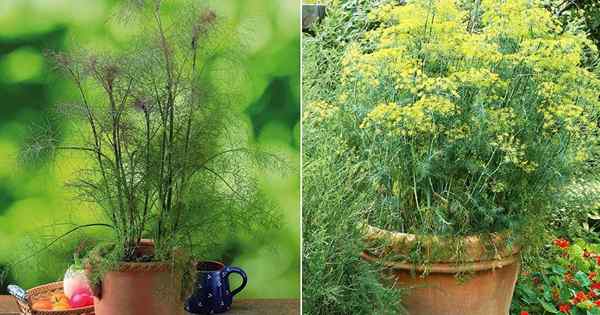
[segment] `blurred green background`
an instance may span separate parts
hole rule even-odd
[[[72,227],[66,223],[82,224],[96,222],[99,216],[72,199],[63,183],[81,163],[76,157],[65,156],[52,163],[45,163],[32,167],[21,167],[17,157],[23,143],[36,126],[49,123],[43,112],[74,91],[71,84],[52,70],[52,65],[42,56],[45,50],[62,50],[84,43],[88,45],[109,45],[123,38],[124,32],[108,23],[119,1],[111,0],[0,0],[0,268],[6,271],[0,286],[1,292],[8,283],[17,283],[26,288],[61,279],[66,268],[72,261],[72,253],[82,238],[102,235],[102,230],[87,230],[59,242],[50,249],[27,259],[33,253],[57,235]],[[234,249],[220,257],[207,257],[207,259],[223,259],[246,270],[250,279],[248,287],[240,296],[250,298],[299,298],[300,284],[299,135],[299,90],[300,82],[299,3],[295,0],[247,0],[211,1],[197,0],[207,4],[236,25],[240,33],[248,60],[246,69],[249,79],[243,88],[246,103],[242,104],[257,144],[274,150],[289,161],[290,169],[281,174],[271,172],[263,174],[264,188],[276,203],[282,218],[281,228],[273,231],[265,231],[269,243],[257,243],[247,236],[232,241]]]

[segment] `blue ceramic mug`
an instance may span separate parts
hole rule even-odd
[[[238,293],[243,290],[247,283],[247,274],[240,268],[226,266],[220,262],[210,261],[201,261],[196,264],[197,278],[192,296],[187,299],[185,307],[187,312],[197,314],[208,314],[223,313],[227,311],[231,308],[233,297]],[[229,283],[229,276],[233,273],[239,274],[242,278],[242,284],[234,290],[230,290]]]

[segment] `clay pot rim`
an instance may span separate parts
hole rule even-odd
[[[366,237],[371,238],[381,238],[380,234],[384,234],[388,237],[405,240],[410,242],[414,242],[417,238],[417,234],[406,233],[395,231],[388,230],[373,226],[369,224],[365,224]],[[453,237],[449,237],[437,235],[422,235],[418,237],[422,239],[433,240],[440,242],[445,242],[451,239],[462,239],[470,245],[480,245],[482,242],[480,235],[457,236]],[[501,232],[492,232],[487,234],[492,236],[495,239],[499,239],[501,240],[509,237],[511,233],[509,230]]]
[[[378,257],[371,254],[367,251],[363,251],[361,254],[361,258],[369,262],[382,264],[386,268],[398,270],[405,270],[414,271],[420,273],[430,273],[453,274],[491,270],[498,268],[502,268],[509,265],[519,262],[518,256],[514,255],[494,260],[480,261],[457,263],[434,263],[421,265],[410,263],[385,260],[384,258]]]
[[[421,246],[427,250],[431,250],[433,243],[439,248],[453,247],[453,242],[459,239],[463,241],[466,256],[465,260],[458,262],[458,264],[464,264],[489,261],[500,261],[518,255],[521,249],[520,244],[509,244],[505,241],[511,236],[511,231],[505,231],[497,233],[488,233],[491,242],[484,242],[481,237],[476,235],[466,236],[449,237],[430,235],[424,235],[418,236],[413,234],[387,230],[376,227],[365,223],[363,227],[364,239],[366,243],[383,240],[389,242],[389,245],[385,246],[384,252],[389,253],[393,253],[408,256],[410,253],[410,245],[413,244],[418,240],[424,241]],[[456,265],[458,261],[451,259],[447,259],[429,262],[426,268],[435,264],[449,264]],[[486,245],[493,244],[496,248],[495,254],[492,258],[486,250]],[[386,255],[377,255],[370,252],[370,254],[380,258]],[[406,263],[409,266],[414,264]]]
[[[172,270],[173,265],[172,261],[168,260],[152,260],[148,261],[117,261],[115,267],[107,272],[162,272]],[[153,239],[141,238],[135,250],[149,250],[153,253],[155,246],[155,242]],[[89,262],[85,264],[84,269],[86,272],[90,272],[93,268]],[[99,255],[94,255],[97,257]]]
[[[154,239],[142,238],[141,238],[138,244],[138,246],[155,246],[155,242]]]
[[[157,272],[171,270],[173,265],[167,261],[152,261],[150,262],[119,262],[116,270],[113,271],[122,272]]]
[[[205,273],[220,272],[225,269],[225,264],[221,262],[212,260],[204,260],[202,261],[197,261],[194,263],[195,271],[199,273]],[[212,264],[218,266],[218,269],[204,270],[197,269],[200,267],[200,264]]]

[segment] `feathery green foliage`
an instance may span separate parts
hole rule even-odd
[[[401,291],[383,286],[379,281],[380,267],[361,260],[359,254],[364,248],[362,233],[358,224],[365,216],[365,206],[373,197],[372,192],[356,190],[356,185],[365,180],[366,174],[357,173],[358,167],[351,154],[344,151],[338,135],[329,128],[323,128],[313,120],[305,119],[303,125],[303,308],[304,314],[398,314],[401,309]],[[339,82],[340,64],[346,45],[357,39],[368,26],[366,16],[380,1],[352,0],[348,1],[333,1],[329,4],[327,15],[320,25],[316,25],[312,35],[305,34],[303,41],[303,100],[333,98]]]
[[[542,4],[552,12],[561,22],[565,27],[573,29],[578,29],[587,33],[597,46],[600,48],[600,2],[593,0],[541,0]]]
[[[572,239],[583,239],[587,241],[594,242],[600,241],[600,183],[598,180],[598,169],[592,169],[587,174],[576,179],[563,190],[552,214],[550,223],[547,229],[549,233],[550,238],[562,237]]]
[[[344,0],[330,2],[327,7],[327,14],[322,22],[314,25],[314,35],[304,34],[302,41],[303,45],[303,98],[307,100],[317,99],[324,100],[334,99],[336,94],[331,91],[336,91],[340,82],[341,66],[341,61],[347,46],[361,38],[366,31],[374,28],[376,24],[369,21],[368,14],[375,8],[387,3],[393,3],[395,0]]]
[[[134,34],[127,49],[103,52],[81,50],[74,53],[51,53],[58,68],[73,81],[80,94],[79,101],[58,105],[53,114],[72,122],[79,135],[74,143],[65,143],[53,132],[45,132],[32,137],[30,144],[23,152],[26,159],[43,154],[53,156],[65,151],[73,151],[87,156],[89,162],[70,185],[82,200],[95,204],[102,210],[114,233],[114,253],[106,255],[118,261],[133,261],[137,259],[135,249],[141,238],[153,238],[156,245],[155,260],[169,261],[173,248],[184,247],[191,254],[201,255],[234,231],[251,231],[276,225],[269,203],[260,191],[255,172],[257,167],[277,167],[281,165],[279,158],[248,146],[246,136],[235,127],[241,120],[232,111],[241,95],[230,87],[225,75],[243,61],[236,33],[210,9],[199,7],[193,1],[177,9],[180,14],[172,15],[163,14],[170,4],[159,0],[147,1],[127,1],[116,26],[130,28]],[[229,73],[240,77],[244,73]]]
[[[303,309],[305,314],[397,314],[401,311],[401,292],[394,288],[385,287],[379,280],[380,266],[371,264],[361,259],[359,253],[365,248],[362,239],[362,230],[359,224],[365,217],[365,205],[374,197],[367,191],[356,191],[356,185],[367,179],[368,175],[360,172],[360,167],[352,153],[343,151],[343,144],[331,133],[323,134],[320,128],[305,123],[303,142],[304,160],[303,179]]]
[[[530,236],[531,229],[540,228],[550,214],[558,193],[585,165],[594,154],[593,148],[597,140],[598,92],[600,82],[590,70],[581,66],[584,56],[595,52],[595,47],[580,33],[562,32],[559,23],[541,6],[520,0],[499,3],[477,2],[470,11],[450,0],[438,1],[412,1],[406,6],[383,5],[369,15],[369,19],[375,26],[347,49],[342,62],[341,83],[334,93],[335,97],[308,101],[306,119],[315,121],[341,139],[339,149],[353,153],[360,166],[360,172],[371,176],[356,187],[358,191],[371,191],[375,197],[366,204],[370,223],[386,228],[409,233],[454,236],[491,233],[507,230],[516,231],[518,236]]]

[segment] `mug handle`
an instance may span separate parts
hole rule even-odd
[[[232,298],[234,296],[243,290],[247,284],[248,281],[246,273],[240,268],[234,267],[226,267],[225,272],[225,277],[228,281],[228,278],[231,273],[235,273],[239,274],[242,278],[242,284],[237,288],[236,289],[231,291]]]

